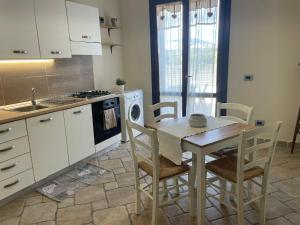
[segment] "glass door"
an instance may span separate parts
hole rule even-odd
[[[150,0],[150,7],[151,54],[152,72],[152,85],[153,103],[168,101],[174,101],[178,102],[179,116],[184,116],[194,113],[203,113],[207,115],[215,115],[216,100],[226,102],[227,90],[228,57],[229,53],[229,32],[231,0],[182,0],[178,1],[170,0]]]
[[[183,53],[183,5],[181,1],[164,4],[160,4],[156,6],[157,33],[158,53],[159,75],[159,98],[161,102],[171,101],[175,101],[178,103],[179,115],[180,117],[182,114],[182,97],[183,85],[182,81],[183,73],[182,61]],[[163,109],[166,111],[163,113],[167,113],[169,109]]]
[[[219,4],[218,0],[190,0],[190,11],[189,15],[190,19],[189,28],[190,26],[189,49],[189,70],[187,94],[187,114],[196,113],[203,113],[207,115],[214,115],[215,111],[217,92],[217,66],[218,52],[219,10]]]

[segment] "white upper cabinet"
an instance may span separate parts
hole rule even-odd
[[[34,0],[0,0],[0,39],[1,43],[0,48],[0,59],[13,59],[40,58],[38,39],[35,20],[34,5]]]
[[[68,24],[66,12],[66,5],[65,0],[35,0],[36,20],[37,27],[40,47],[41,54],[41,58],[71,58],[70,40],[69,39]]]
[[[96,42],[101,43],[100,28],[99,15],[98,8],[85,5],[67,1],[66,3],[67,5],[67,11],[69,27],[70,37],[71,41],[88,42]]]

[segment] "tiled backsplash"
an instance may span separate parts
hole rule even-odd
[[[31,94],[31,88],[35,86],[37,93],[37,98],[41,98],[53,95],[70,93],[76,91],[94,89],[93,64],[92,56],[73,56],[73,58],[67,59],[57,59],[53,61],[45,62],[0,63],[0,105],[5,105],[30,100]]]

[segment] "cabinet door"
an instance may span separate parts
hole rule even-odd
[[[67,1],[67,13],[69,26],[70,38],[73,41],[94,42],[98,42],[98,44],[101,40],[100,33],[100,28],[99,15],[98,8]]]
[[[94,140],[93,131],[93,127],[92,114],[91,105],[87,105],[85,106],[79,107],[67,110],[64,111],[65,122],[68,150],[70,164],[73,164],[95,153]]]
[[[65,0],[35,0],[36,18],[37,27],[40,47],[41,55],[42,58],[70,58],[71,56],[70,43],[66,10]]]
[[[27,119],[27,123],[28,133],[31,150],[33,164],[34,174],[37,182],[38,181],[68,166],[69,165],[68,160],[67,148],[65,131],[64,122],[63,112],[57,112]]]
[[[34,0],[1,0],[0,3],[0,58],[3,59],[40,58],[40,54],[39,49],[37,33],[35,20],[34,7]]]

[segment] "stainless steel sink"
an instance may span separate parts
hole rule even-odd
[[[10,111],[25,112],[29,112],[38,110],[42,109],[49,108],[48,106],[38,105],[30,105],[28,106],[23,106],[10,109]]]

